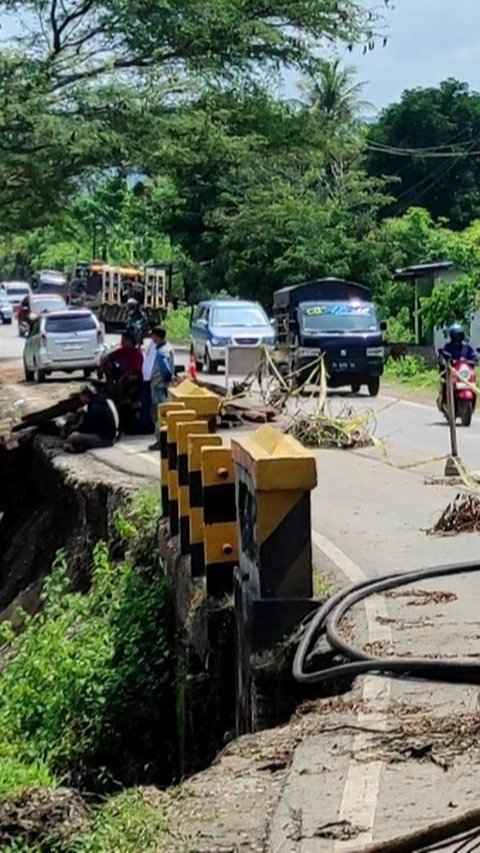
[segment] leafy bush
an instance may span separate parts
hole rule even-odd
[[[426,325],[430,328],[446,328],[454,322],[460,322],[468,326],[473,313],[479,305],[479,295],[476,283],[468,276],[462,276],[452,283],[437,285],[429,297],[421,299],[421,306],[420,313]]]
[[[387,362],[385,370],[385,379],[407,384],[417,388],[427,388],[436,387],[439,382],[439,376],[437,371],[428,367],[423,359],[410,355],[397,359],[391,359]]]
[[[404,306],[399,310],[395,316],[388,317],[387,322],[387,328],[386,337],[387,341],[392,342],[409,344],[414,342],[415,337],[411,328],[410,313],[408,307]]]
[[[3,670],[0,680],[0,763],[17,761],[16,777],[21,786],[23,764],[25,781],[49,774],[94,790],[109,790],[114,782],[165,781],[171,777],[171,746],[174,728],[174,704],[172,694],[172,644],[171,591],[167,580],[151,570],[154,562],[154,533],[159,514],[150,497],[143,496],[134,501],[123,520],[123,532],[129,552],[128,558],[114,565],[103,541],[94,548],[91,589],[87,595],[70,592],[65,554],[60,552],[44,585],[42,611],[34,616],[24,615],[23,630],[17,638],[8,624],[1,627],[4,644]],[[142,566],[140,559],[148,557],[148,565]]]
[[[169,311],[165,319],[165,328],[167,332],[168,339],[174,343],[178,343],[187,342],[190,337],[191,306],[187,306],[178,309]]]

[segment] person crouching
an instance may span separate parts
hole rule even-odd
[[[111,447],[117,438],[119,431],[119,415],[113,402],[97,392],[91,385],[85,385],[80,391],[80,398],[83,408],[79,420],[70,434],[66,439],[64,445],[64,451],[72,453],[81,453],[91,449]]]

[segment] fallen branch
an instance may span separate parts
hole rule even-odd
[[[311,415],[301,412],[296,415],[287,431],[306,447],[317,447],[350,449],[370,446],[374,445],[373,432],[369,427],[374,418],[373,412],[369,412],[364,415],[358,415],[353,408],[346,406],[335,418],[323,409]]]
[[[480,531],[480,498],[472,494],[459,493],[455,498],[446,508],[434,526],[425,532],[429,535],[435,535],[450,536],[468,532],[476,532]]]

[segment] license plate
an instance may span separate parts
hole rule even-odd
[[[62,349],[66,352],[74,351],[78,351],[82,349],[82,346],[78,344],[66,344],[68,345],[63,345]]]

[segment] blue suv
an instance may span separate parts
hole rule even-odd
[[[274,345],[275,333],[267,316],[259,303],[232,299],[202,301],[195,309],[191,330],[195,357],[198,369],[204,367],[207,372],[214,373],[220,365],[225,365],[226,349],[229,345],[244,346]]]

